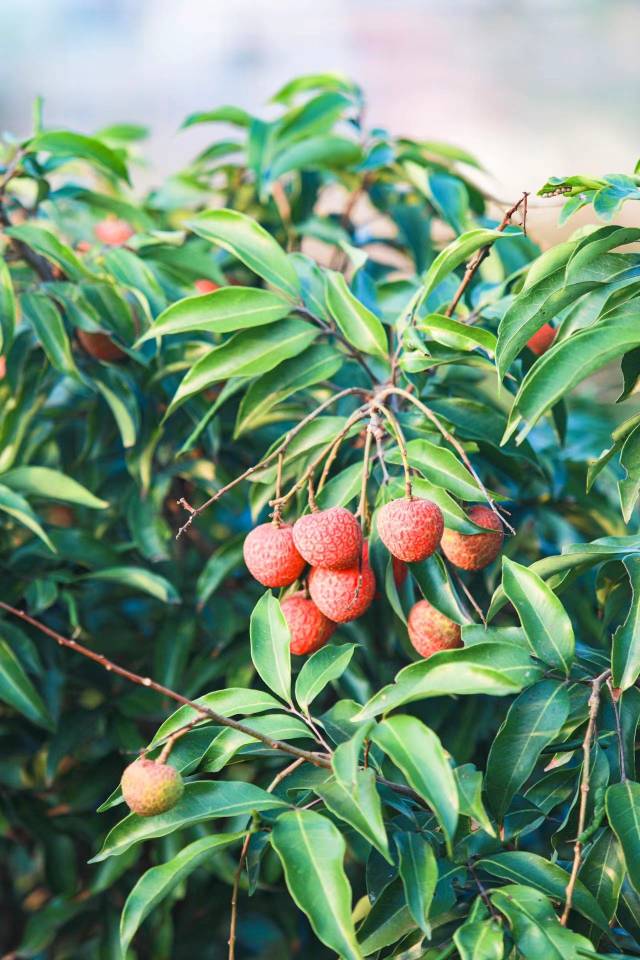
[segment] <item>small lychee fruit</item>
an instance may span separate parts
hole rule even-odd
[[[293,540],[291,524],[278,524],[270,522],[262,524],[252,529],[245,539],[243,549],[245,563],[253,577],[266,587],[283,587],[289,585],[299,578],[305,567],[305,561],[296,548]]]
[[[487,533],[465,535],[453,530],[445,529],[441,543],[442,551],[450,562],[461,569],[472,571],[479,570],[490,564],[500,553],[504,537],[504,529],[499,517],[488,507],[481,505],[475,505],[468,512],[468,518],[477,525],[487,529]]]
[[[540,356],[546,352],[552,345],[555,339],[557,331],[547,322],[527,341],[527,346],[536,356]]]
[[[319,510],[301,517],[295,523],[293,529],[293,537],[297,550],[311,566],[334,570],[341,570],[350,568],[357,564],[362,547],[362,530],[354,515],[345,508],[337,506],[324,510]]]
[[[79,343],[84,351],[89,355],[96,359],[108,362],[116,362],[125,359],[126,355],[108,335],[100,332],[90,332],[77,328],[76,335]]]
[[[362,565],[360,570],[357,564],[349,569],[333,570],[313,566],[309,576],[308,585],[311,598],[322,613],[331,620],[337,623],[347,622],[358,618],[370,607],[376,592],[376,581],[368,560],[368,546],[365,542],[362,549]]]
[[[400,498],[389,502],[380,509],[377,519],[377,528],[381,539],[391,554],[399,560],[409,563],[422,561],[432,555],[439,545],[444,529],[443,515],[439,507],[431,501],[421,498]]]
[[[462,646],[460,626],[445,616],[427,601],[423,599],[414,604],[409,613],[407,624],[408,628],[409,638],[413,646],[422,657],[427,658],[439,651],[456,648]]]
[[[4,379],[6,372],[6,356],[0,356],[0,380]]]
[[[203,278],[195,281],[194,286],[196,290],[199,294],[205,294],[217,291],[220,287],[220,285],[208,279]]]
[[[297,592],[286,598],[281,602],[281,608],[291,634],[290,651],[296,655],[308,655],[323,647],[335,631],[337,625],[327,618],[318,608],[312,600],[305,596],[304,592]]]
[[[392,569],[394,581],[397,588],[399,588],[406,580],[408,573],[408,568],[405,563],[394,556],[392,556]]]
[[[96,225],[94,231],[97,239],[102,243],[109,246],[122,246],[134,235],[134,231],[128,222],[115,217],[107,217]]]
[[[87,241],[79,241],[76,246],[76,251],[79,253],[86,253],[91,251],[92,247],[91,243]]]
[[[126,768],[121,779],[121,788],[124,799],[132,812],[144,817],[159,815],[174,807],[181,798],[184,788],[182,777],[176,769],[168,764],[154,761],[141,756]]]

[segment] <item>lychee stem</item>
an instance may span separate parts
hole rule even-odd
[[[393,412],[376,398],[374,402],[377,409],[379,409],[391,427],[398,446],[403,467],[405,482],[405,495],[408,500],[412,500],[413,496],[411,478],[411,474],[405,438],[402,429],[398,420]]]
[[[367,492],[367,485],[370,467],[370,456],[372,440],[372,434],[371,425],[367,425],[363,458],[363,463],[360,498],[358,507],[356,513],[356,517],[359,517],[364,538],[365,529],[367,525],[368,515]]]
[[[315,497],[314,488],[313,475],[310,475],[308,479],[307,488],[307,493],[309,506],[312,513],[317,513],[319,510]]]
[[[275,506],[272,515],[273,524],[277,527],[281,527],[281,504],[278,502],[281,496],[282,477],[284,457],[284,452],[281,452],[278,457],[275,487]]]

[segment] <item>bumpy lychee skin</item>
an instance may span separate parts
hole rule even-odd
[[[501,551],[504,537],[504,532],[502,524],[498,516],[488,507],[477,505],[468,510],[468,518],[477,525],[488,529],[488,533],[467,535],[445,528],[441,543],[442,551],[450,562],[461,569],[471,571],[480,570],[494,561]]]
[[[299,518],[293,526],[293,540],[298,551],[311,566],[325,569],[336,570],[347,569],[357,564],[362,546],[362,534],[360,526],[353,514],[343,507],[333,507],[328,509],[314,512]]]
[[[288,625],[291,634],[290,651],[296,655],[309,655],[324,646],[336,629],[336,624],[330,620],[322,613],[311,599],[307,598],[303,592],[298,592],[286,598],[281,603],[281,608]]]
[[[113,217],[108,217],[97,224],[94,231],[97,239],[102,243],[109,246],[123,246],[133,236],[134,231],[126,221]]]
[[[343,570],[330,570],[325,568],[315,567],[311,570],[308,582],[309,592],[313,601],[323,614],[331,620],[337,623],[352,621],[361,616],[370,607],[376,592],[376,583],[374,574],[369,564],[367,544],[364,544],[362,552],[362,564],[360,585],[358,591],[359,575],[360,571],[357,564],[353,567]]]
[[[377,524],[378,532],[382,541],[393,556],[402,561],[409,563],[422,561],[432,555],[439,545],[444,529],[444,522],[441,510],[435,503],[423,498],[402,498],[391,501],[383,506],[378,513]]]
[[[266,587],[283,587],[289,585],[299,578],[305,566],[305,561],[294,545],[291,524],[264,523],[254,528],[245,538],[243,549],[245,563],[253,577]]]
[[[194,286],[196,290],[199,294],[205,294],[217,291],[220,287],[218,284],[208,279],[203,278],[195,281]]]
[[[552,345],[555,339],[557,331],[547,322],[527,341],[527,346],[536,356],[540,356],[546,352]]]
[[[77,338],[83,350],[89,355],[96,359],[108,362],[115,362],[120,361],[126,358],[126,354],[116,345],[108,335],[100,332],[91,332],[80,329],[76,329]]]
[[[163,813],[175,806],[182,796],[184,785],[180,773],[171,765],[156,762],[145,757],[140,757],[127,767],[122,775],[121,786],[124,799],[132,812],[144,817],[153,816]]]
[[[460,626],[442,614],[426,600],[420,600],[410,610],[407,623],[410,641],[415,649],[422,657],[427,658],[439,651],[456,648],[462,646]]]

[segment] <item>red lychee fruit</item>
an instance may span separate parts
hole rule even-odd
[[[205,294],[213,292],[220,289],[220,285],[208,279],[203,278],[195,281],[194,286],[196,290],[199,294]]]
[[[545,323],[527,342],[528,347],[536,356],[540,356],[548,350],[554,342],[557,332],[549,323]]]
[[[4,379],[6,372],[6,356],[0,356],[0,380]]]
[[[107,217],[96,225],[94,231],[97,239],[102,243],[109,246],[122,246],[133,236],[134,232],[130,224],[125,221],[115,217]]]
[[[427,601],[423,599],[414,604],[409,613],[407,626],[410,640],[413,646],[422,657],[427,658],[437,652],[462,646],[460,626],[442,614]]]
[[[394,556],[392,556],[392,570],[395,584],[397,588],[401,587],[408,575],[408,568],[405,563]]]
[[[378,532],[382,541],[393,556],[402,561],[409,563],[422,561],[432,555],[438,547],[443,533],[444,523],[442,512],[436,504],[423,498],[399,498],[384,505],[378,513],[377,522]]]
[[[182,796],[184,785],[180,773],[174,767],[141,756],[126,768],[121,779],[121,788],[124,799],[132,812],[144,817],[159,815],[174,807]]]
[[[360,526],[353,514],[343,507],[333,507],[328,509],[313,512],[298,519],[293,528],[293,537],[297,550],[311,566],[334,570],[347,569],[357,565],[362,546],[362,534]]]
[[[100,332],[90,332],[77,328],[76,335],[79,343],[84,351],[89,355],[96,359],[108,362],[116,362],[126,359],[126,355],[113,341],[108,335]]]
[[[488,529],[488,533],[466,535],[449,529],[445,529],[441,543],[442,551],[450,562],[461,569],[473,571],[482,569],[495,560],[501,550],[504,537],[504,532],[502,524],[498,516],[488,507],[480,505],[475,505],[468,512],[468,518],[477,525]]]
[[[92,247],[91,243],[87,241],[79,241],[76,246],[76,251],[79,253],[86,253],[91,251]]]
[[[245,538],[243,549],[245,563],[253,577],[266,587],[283,587],[289,585],[299,578],[305,566],[305,561],[296,548],[293,540],[291,524],[264,523],[254,528]]]
[[[318,608],[313,601],[305,596],[304,592],[298,592],[286,598],[281,603],[281,607],[291,634],[290,651],[296,655],[308,655],[323,647],[335,631],[337,625],[327,618]]]
[[[310,597],[322,613],[331,620],[337,623],[347,622],[358,618],[370,607],[376,592],[376,581],[368,560],[368,546],[365,542],[362,549],[362,567],[360,572],[358,565],[338,571],[314,566],[310,573],[308,582]]]

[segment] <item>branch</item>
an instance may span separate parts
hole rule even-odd
[[[338,341],[342,343],[355,361],[359,363],[371,381],[374,386],[378,384],[378,380],[364,358],[363,354],[349,342],[337,328],[328,324],[323,320],[305,307],[297,307],[293,311],[321,328],[324,332],[335,336]]]
[[[580,800],[577,832],[577,836],[574,846],[574,853],[572,869],[565,893],[565,906],[560,921],[561,925],[566,926],[572,906],[574,890],[582,858],[582,848],[583,844],[581,838],[585,830],[589,789],[591,750],[599,707],[602,684],[610,678],[610,670],[606,670],[591,681],[592,690],[589,700],[589,718],[583,742],[583,761],[580,790]]]
[[[449,306],[445,312],[445,316],[451,317],[475,274],[492,249],[493,242],[479,249],[469,262],[462,280]],[[497,228],[497,232],[503,232],[510,223],[513,215],[523,204],[523,230],[526,237],[526,221],[528,193],[524,191],[522,196],[505,214],[500,224]]]

